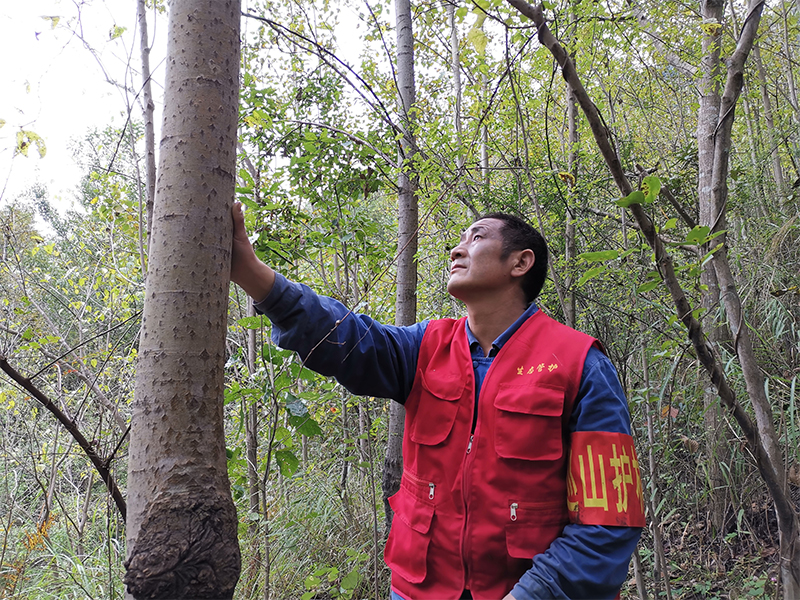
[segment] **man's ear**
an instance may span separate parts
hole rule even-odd
[[[523,249],[525,250],[518,251],[516,259],[512,267],[512,276],[521,277],[525,275],[533,266],[535,262],[535,256],[532,249]]]

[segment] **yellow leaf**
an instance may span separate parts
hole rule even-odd
[[[722,28],[722,24],[715,22],[705,22],[700,24],[700,27],[703,32],[704,33],[709,36],[717,36],[720,32]]]
[[[468,41],[472,44],[478,54],[482,56],[485,54],[485,51],[488,41],[486,34],[481,29],[473,27],[468,33],[467,37]]]
[[[42,16],[41,18],[45,20],[50,22],[51,26],[51,30],[56,28],[59,22],[61,17],[59,16]]]
[[[674,420],[678,417],[679,413],[678,409],[670,405],[665,405],[662,407],[661,416],[663,420],[668,417]]]
[[[126,29],[127,28],[119,26],[115,24],[109,33],[109,39],[113,41],[114,40],[122,36]]]
[[[46,146],[42,137],[34,132],[27,130],[19,130],[16,135],[16,141],[15,154],[21,154],[27,157],[30,146],[34,144],[41,159],[46,155]]]
[[[2,128],[6,123],[7,122],[3,119],[0,119],[0,128]]]
[[[27,157],[28,153],[29,142],[27,140],[23,131],[18,131],[16,135],[16,143],[15,154],[21,154]]]
[[[561,180],[566,183],[573,185],[575,184],[575,178],[573,174],[568,172],[559,172],[558,175]]]

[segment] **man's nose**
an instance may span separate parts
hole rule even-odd
[[[463,249],[461,243],[460,243],[454,247],[450,252],[450,260],[453,261],[462,256],[463,256]]]

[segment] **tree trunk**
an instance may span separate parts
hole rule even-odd
[[[396,0],[397,54],[397,78],[399,97],[399,109],[403,133],[399,155],[400,172],[398,178],[398,242],[396,307],[395,324],[399,326],[412,325],[416,320],[416,301],[417,267],[416,263],[418,214],[416,192],[418,183],[413,162],[416,146],[414,134],[414,118],[415,88],[413,39],[410,0]],[[386,533],[390,528],[393,515],[387,499],[399,489],[402,472],[402,440],[405,414],[404,407],[393,401],[390,405],[388,443],[384,466],[382,486],[386,519]]]
[[[773,179],[779,196],[783,196],[786,192],[783,171],[780,159],[778,134],[776,136],[775,121],[769,91],[767,87],[767,82],[766,75],[761,58],[759,46],[756,43],[753,48],[753,57],[757,70],[762,98],[765,119],[767,123],[768,140],[770,145],[770,153],[772,160],[772,167]]]
[[[462,93],[460,56],[458,36],[455,15],[455,6],[452,2],[448,2],[446,7],[448,18],[448,24],[450,28],[451,67],[454,91],[454,109],[453,118],[456,135],[456,164],[458,171],[458,175],[461,180],[459,186],[462,190],[466,187],[463,178],[462,170],[464,165],[463,146],[463,138],[461,114]]]
[[[259,514],[259,500],[260,492],[257,468],[258,464],[258,416],[259,408],[257,402],[246,400],[244,411],[246,421],[245,428],[249,502],[250,513]],[[247,329],[247,359],[248,373],[251,381],[256,370],[256,329]],[[256,316],[253,299],[248,296],[247,301],[247,316],[252,317]],[[258,528],[258,523],[252,519],[248,528],[251,536],[256,536]]]
[[[792,67],[794,63],[792,50],[789,41],[789,32],[788,23],[790,6],[784,3],[782,12],[783,20],[783,35],[782,37],[784,57],[786,61],[786,67],[787,81],[789,97],[788,96],[795,131],[791,136],[791,140],[792,152],[796,155],[800,154],[800,141],[798,138],[798,127],[800,127],[800,105],[798,102],[798,95]]]
[[[456,19],[455,14],[455,2],[448,2],[446,8],[450,30],[451,69],[454,92],[454,103],[453,120],[456,137],[455,141],[456,155],[456,163],[458,183],[458,195],[460,200],[466,207],[472,217],[477,218],[479,213],[470,199],[470,189],[467,183],[464,170],[465,161],[463,140],[462,101],[461,63]]]
[[[231,239],[230,208],[234,195],[238,90],[240,1],[236,0],[173,0],[170,6],[164,116],[157,191],[133,409],[128,477],[129,500],[126,575],[127,592],[135,598],[232,598],[240,571],[236,513],[228,483],[223,422],[224,368]]]
[[[703,57],[701,61],[700,101],[697,130],[699,175],[698,182],[699,224],[713,229],[717,214],[711,182],[714,169],[715,145],[715,130],[720,108],[720,46],[722,39],[722,21],[724,10],[724,0],[711,0],[701,4],[702,15],[705,23],[720,23],[719,29],[709,28],[702,41]],[[727,502],[727,488],[720,465],[727,455],[726,441],[720,424],[723,420],[722,409],[715,389],[710,384],[704,391],[704,405],[705,439],[710,492],[710,517],[713,533],[721,536]],[[707,262],[701,273],[701,305],[704,309],[703,322],[712,343],[719,343],[723,336],[717,321],[720,296],[719,287],[713,265]]]
[[[572,177],[567,179],[567,199],[565,219],[565,255],[566,273],[563,286],[564,292],[565,323],[570,327],[576,327],[576,297],[574,287],[574,278],[572,274],[577,253],[575,220],[573,212],[577,204],[577,181],[579,161],[578,105],[573,91],[567,82],[566,87],[566,95],[568,126],[568,172]]]
[[[148,35],[145,0],[137,0],[137,16],[140,33],[140,42],[142,69],[142,99],[144,107],[145,147],[145,170],[146,178],[145,193],[147,245],[148,251],[152,232],[152,222],[156,181],[155,140],[154,127],[154,103],[152,95],[151,76],[149,60],[150,50]]]

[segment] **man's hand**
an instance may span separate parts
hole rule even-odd
[[[236,201],[232,207],[233,233],[231,275],[231,280],[238,285],[257,302],[266,298],[272,289],[275,279],[275,274],[273,270],[258,259],[249,241],[245,225],[242,204]]]
[[[505,600],[516,600],[512,594],[510,593],[509,593],[502,599]]]

